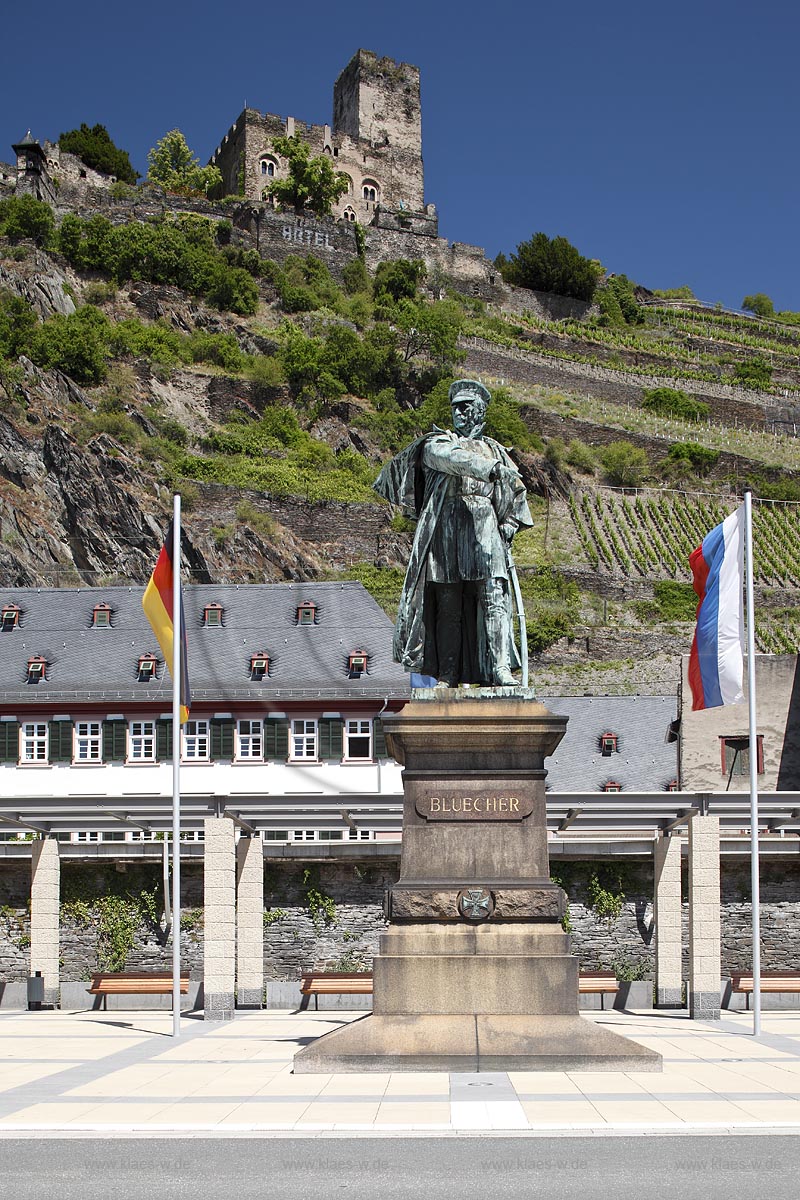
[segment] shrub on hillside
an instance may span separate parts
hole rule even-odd
[[[642,487],[648,471],[648,460],[645,451],[626,440],[621,440],[606,446],[601,455],[601,460],[607,480],[611,485],[626,488]]]
[[[666,463],[673,466],[684,467],[690,470],[701,478],[707,476],[716,465],[719,460],[720,452],[692,442],[672,444],[668,453]]]
[[[643,409],[661,415],[689,421],[696,422],[706,419],[710,413],[708,405],[691,397],[681,390],[663,387],[645,390],[641,403]]]
[[[758,388],[769,388],[772,377],[772,368],[770,364],[764,357],[755,356],[737,364],[734,370],[734,380],[747,387]]]

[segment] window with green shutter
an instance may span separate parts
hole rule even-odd
[[[156,756],[158,761],[169,761],[172,757],[173,734],[172,725],[172,720],[162,719],[156,722],[157,748]]]
[[[0,721],[0,762],[17,762],[19,755],[19,723],[15,720]]]
[[[382,759],[390,757],[386,743],[382,722],[379,718],[374,721],[373,740],[373,753],[375,759]]]
[[[125,720],[108,720],[103,722],[103,762],[124,762],[126,758],[126,744],[127,724]]]
[[[71,721],[58,720],[49,722],[49,761],[53,763],[58,762],[71,762],[73,755],[73,726]]]
[[[288,757],[288,747],[289,729],[287,720],[274,720],[267,718],[264,722],[264,758],[269,760],[286,761]]]
[[[222,719],[212,719],[210,724],[211,738],[211,756],[214,761],[232,761],[234,753],[234,724],[232,720]]]
[[[341,761],[343,750],[343,724],[341,720],[335,719],[320,719],[319,724],[319,758],[323,760],[332,759],[336,761]]]

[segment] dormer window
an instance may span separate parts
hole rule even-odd
[[[312,601],[305,601],[297,607],[296,621],[298,625],[306,626],[315,625],[317,617],[317,607]]]
[[[37,684],[46,678],[47,661],[39,655],[28,660],[27,669],[27,682],[31,684]]]
[[[603,757],[608,757],[618,751],[618,734],[607,732],[600,737],[600,752]]]
[[[602,791],[606,793],[619,793],[623,790],[621,784],[613,780],[609,780],[602,786]]]
[[[106,603],[100,603],[93,608],[92,626],[96,628],[109,628],[111,625],[111,607]]]
[[[358,650],[351,653],[348,657],[348,670],[351,678],[359,678],[367,669],[367,664],[368,656],[365,651]]]
[[[269,675],[269,657],[262,651],[252,655],[250,659],[250,674],[251,680],[259,682]]]
[[[3,605],[0,618],[0,625],[3,631],[9,631],[19,627],[20,610],[17,604],[11,604]]]
[[[223,607],[218,603],[211,603],[204,608],[203,615],[203,622],[206,627],[221,627],[223,624]]]
[[[153,654],[146,654],[141,656],[138,661],[138,680],[141,682],[153,682],[157,677],[157,667],[158,661]]]

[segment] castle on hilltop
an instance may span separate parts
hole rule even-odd
[[[287,162],[274,151],[275,137],[298,135],[309,144],[314,155],[330,155],[334,168],[348,179],[348,190],[332,209],[335,216],[364,225],[373,224],[377,211],[426,217],[435,223],[435,208],[424,204],[419,68],[360,49],[337,78],[333,90],[333,124],[310,125],[291,116],[284,118],[245,107],[210,160],[223,174],[220,195],[241,194],[250,201],[269,201],[269,183],[289,172]]]

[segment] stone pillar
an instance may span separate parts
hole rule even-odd
[[[254,837],[240,837],[237,848],[236,947],[236,1004],[238,1008],[261,1008],[263,1001],[264,973],[263,960],[264,863],[262,837],[258,835]]]
[[[32,975],[40,970],[44,978],[44,1001],[46,1005],[58,1006],[60,1002],[59,945],[60,860],[58,842],[54,837],[37,838],[32,844],[31,919],[30,971]]]
[[[720,1019],[720,877],[719,854],[719,819],[715,816],[696,813],[689,818],[689,971],[688,994],[690,1017],[697,1019]]]
[[[236,960],[235,940],[236,936],[235,902],[236,880],[235,829],[231,819],[222,817],[204,819],[205,856],[204,861],[204,1007],[206,1020],[221,1021],[233,1019],[234,1013],[235,964]]]
[[[676,834],[666,836],[661,834],[654,844],[654,914],[655,936],[656,1002],[658,1007],[682,1007],[682,918],[681,895],[681,838]]]

